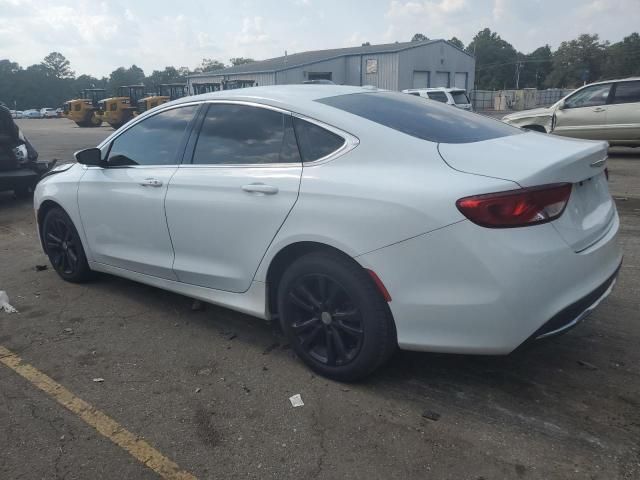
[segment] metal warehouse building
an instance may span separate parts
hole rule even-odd
[[[468,90],[473,88],[475,64],[474,57],[444,40],[428,40],[420,42],[411,42],[375,45],[365,45],[358,47],[304,52],[232,67],[216,71],[190,76],[188,80],[190,93],[202,93],[207,91],[255,86],[289,84],[299,84],[309,80],[330,80],[337,84],[361,86],[366,85],[392,90],[427,87],[459,87]]]

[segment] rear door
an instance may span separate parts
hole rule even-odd
[[[302,170],[302,165],[290,114],[277,109],[235,102],[237,103],[213,103],[209,105],[193,147],[191,164],[182,164],[171,179],[165,203],[167,220],[175,252],[174,271],[180,281],[205,287],[233,292],[244,292],[249,288],[262,257],[297,200]]]
[[[607,112],[609,107],[608,102],[612,87],[610,83],[589,86],[580,90],[566,99],[562,109],[557,109],[555,113],[555,121],[553,133],[559,135],[587,139],[608,140],[607,127]]]
[[[629,81],[619,82],[614,85],[611,102],[608,106],[607,119],[607,132],[608,140],[617,141],[640,141],[640,81]]]

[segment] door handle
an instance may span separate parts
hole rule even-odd
[[[597,107],[592,110],[595,112],[602,112],[606,111],[606,109],[602,107]]]
[[[164,183],[160,180],[152,178],[147,178],[138,184],[144,187],[161,187]]]
[[[254,183],[242,186],[242,190],[249,193],[257,193],[265,195],[270,195],[277,194],[279,190],[278,187],[273,186],[260,183]]]

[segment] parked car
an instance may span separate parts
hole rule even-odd
[[[40,111],[42,119],[43,118],[57,118],[58,116],[56,109],[52,108],[42,108]]]
[[[608,148],[604,142],[580,142],[523,131],[495,120],[401,93],[346,86],[289,85],[224,91],[172,101],[134,118],[96,147],[76,153],[77,163],[40,181],[34,201],[42,246],[60,277],[73,283],[87,280],[93,270],[114,274],[267,319],[277,319],[299,357],[315,371],[344,382],[364,377],[384,363],[399,345],[402,349],[473,354],[507,354],[523,343],[561,333],[577,324],[612,290],[622,257],[616,238],[620,222],[604,175]]]
[[[23,112],[23,118],[38,118],[38,119],[42,118],[42,114],[40,110],[32,109]]]
[[[401,92],[451,105],[464,110],[471,111],[473,110],[472,105],[464,89],[439,87],[437,88],[424,88],[404,90]]]
[[[13,191],[16,196],[23,197],[30,194],[41,177],[55,165],[56,161],[38,161],[38,153],[20,129],[13,121],[12,116],[4,107],[0,105],[0,191]]]
[[[569,137],[608,141],[611,145],[624,145],[635,146],[640,145],[640,77],[600,82],[588,85],[576,90],[550,107],[528,110],[507,115],[501,119],[506,123],[526,129]]]
[[[19,119],[23,117],[23,113],[22,111],[14,110],[10,110],[10,111],[12,118],[17,119]]]

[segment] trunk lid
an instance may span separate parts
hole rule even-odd
[[[453,169],[468,173],[514,181],[523,187],[528,187],[565,182],[573,184],[570,198],[563,215],[552,223],[564,240],[577,252],[584,250],[604,236],[609,229],[615,216],[615,205],[609,191],[604,171],[608,145],[604,142],[596,142],[563,138],[531,132],[481,142],[458,144],[439,144],[439,152],[445,162]]]

